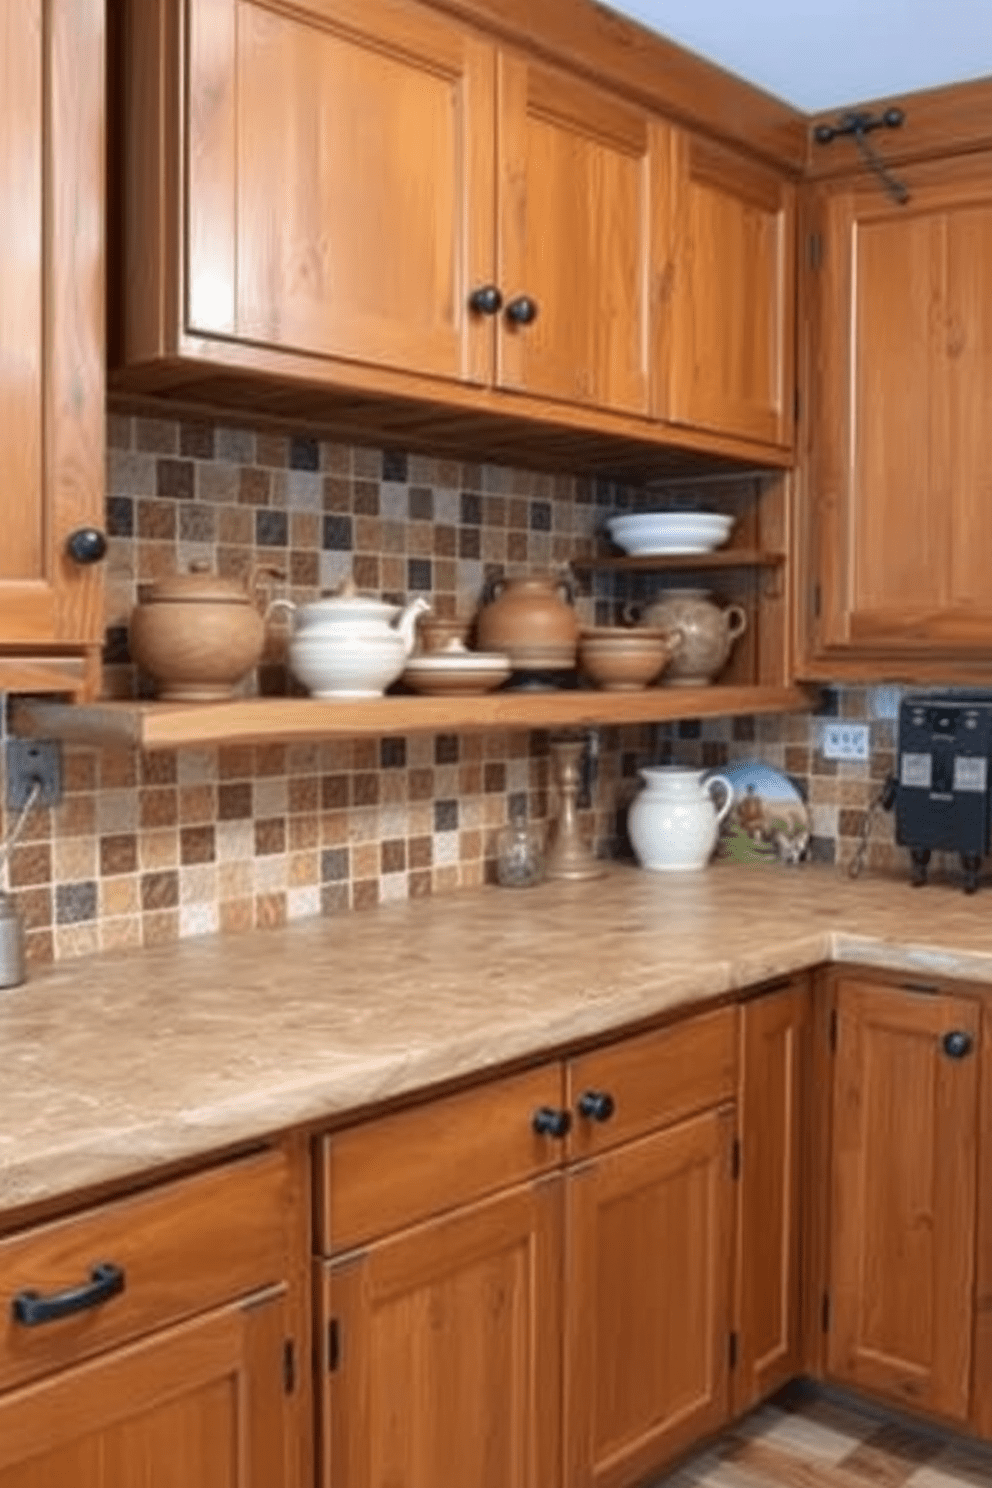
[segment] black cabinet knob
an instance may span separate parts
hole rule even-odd
[[[537,1135],[546,1136],[562,1139],[567,1135],[571,1127],[571,1116],[568,1110],[554,1108],[542,1106],[535,1111],[532,1118],[532,1129]]]
[[[945,1034],[942,1040],[942,1046],[945,1053],[950,1059],[961,1059],[967,1056],[973,1049],[974,1041],[970,1033],[960,1030],[954,1030]]]
[[[505,312],[506,318],[511,322],[517,325],[529,325],[537,318],[538,312],[537,302],[527,296],[517,296],[507,304]]]
[[[615,1101],[609,1093],[593,1090],[586,1090],[580,1097],[578,1103],[578,1110],[581,1116],[593,1121],[602,1123],[611,1119],[615,1111]]]
[[[81,565],[93,564],[102,560],[107,552],[107,539],[103,532],[95,528],[80,528],[69,535],[66,544],[67,555],[75,562]]]
[[[503,297],[498,287],[490,284],[474,289],[469,298],[469,305],[471,310],[479,314],[490,316],[498,313],[503,305]]]

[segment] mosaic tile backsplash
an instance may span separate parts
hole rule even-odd
[[[32,811],[10,860],[10,882],[27,925],[29,958],[37,962],[209,933],[230,932],[455,890],[491,879],[496,832],[517,813],[545,826],[553,812],[546,736],[496,733],[148,753],[68,749],[64,758],[64,797],[57,809]],[[395,599],[424,593],[438,615],[472,615],[488,573],[546,568],[590,549],[605,513],[636,498],[602,483],[333,444],[243,429],[112,414],[108,422],[106,691],[121,697],[145,690],[127,652],[127,620],[140,583],[202,560],[223,574],[247,579],[262,566],[281,571],[277,592],[305,602],[352,573],[359,588]],[[624,811],[637,785],[637,765],[667,758],[709,766],[756,755],[787,771],[809,803],[815,859],[849,862],[877,788],[893,763],[894,723],[877,712],[874,693],[848,687],[826,692],[825,708],[872,723],[872,759],[862,766],[826,762],[817,747],[821,721],[816,715],[706,720],[649,728],[601,729],[581,815],[582,830],[602,855],[625,853]],[[275,623],[255,685],[267,692],[286,691],[285,635]],[[873,821],[870,868],[903,867],[887,815]],[[606,585],[580,595],[578,605],[585,620],[609,621],[615,608]]]

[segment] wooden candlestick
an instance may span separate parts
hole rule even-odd
[[[580,784],[580,767],[584,744],[583,737],[565,735],[550,740],[553,778],[559,805],[558,815],[551,828],[545,868],[546,877],[552,879],[584,880],[603,876],[606,867],[597,860],[583,841],[580,832],[577,811],[577,800]]]

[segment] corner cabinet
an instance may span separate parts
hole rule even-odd
[[[812,434],[804,481],[810,568],[807,594],[808,658],[803,675],[843,676],[846,661],[860,662],[862,676],[944,678],[987,666],[992,655],[992,611],[985,558],[992,542],[992,455],[986,433],[992,408],[992,153],[977,154],[908,166],[899,172],[910,194],[906,205],[895,204],[870,175],[816,189],[808,203],[807,283],[813,384],[810,414]]]
[[[0,690],[95,692],[103,625],[100,559],[103,553],[104,301],[103,287],[104,205],[104,0],[18,0],[0,7],[0,218],[7,224],[0,276],[0,467],[3,471],[4,538],[0,546]]]
[[[123,299],[112,315],[111,388],[176,395],[338,425],[351,436],[439,446],[448,437],[505,460],[534,458],[533,436],[543,430],[545,456],[569,468],[648,457],[652,443],[785,466],[792,440],[793,189],[786,175],[674,128],[635,100],[554,63],[553,48],[513,44],[494,7],[492,33],[418,0],[304,0],[291,7],[263,0],[122,0],[113,10],[118,169],[114,177]]]

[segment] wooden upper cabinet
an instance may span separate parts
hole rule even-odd
[[[498,346],[497,381],[502,387],[645,416],[649,410],[649,269],[651,257],[651,194],[658,140],[648,115],[609,94],[516,54],[502,53],[499,59],[498,281],[505,300]],[[526,316],[532,306],[537,319],[514,321],[514,314]]]
[[[655,379],[653,413],[672,422],[732,434],[773,445],[791,445],[794,413],[795,187],[785,176],[737,152],[679,129],[671,129],[655,175],[655,212],[653,348]]]
[[[814,250],[821,266],[809,275],[819,381],[813,409],[814,435],[809,485],[815,552],[813,576],[820,589],[819,650],[950,657],[992,653],[992,600],[987,581],[987,554],[992,543],[992,451],[986,434],[992,420],[992,154],[906,167],[900,174],[911,193],[907,205],[896,204],[871,177],[821,194],[813,210]]]
[[[0,7],[0,215],[5,227],[0,279],[0,462],[4,483],[4,536],[0,546],[0,688],[77,690],[92,681],[103,625],[100,563],[77,563],[67,554],[66,541],[77,528],[102,528],[104,497],[103,249],[104,31],[103,0],[18,0]]]
[[[830,1323],[826,1360],[831,1375],[923,1410],[963,1421],[969,1414],[974,1316],[980,1019],[978,1003],[959,997],[910,993],[844,977],[837,988],[838,1039],[835,1060],[831,1212]]]
[[[494,53],[489,43],[423,7],[386,0],[307,0],[291,9],[261,0],[197,0],[187,6],[189,74],[185,324],[191,334],[227,336],[320,357],[335,356],[452,378],[485,380],[492,359],[492,324],[468,313],[470,287],[491,281],[493,268]]]

